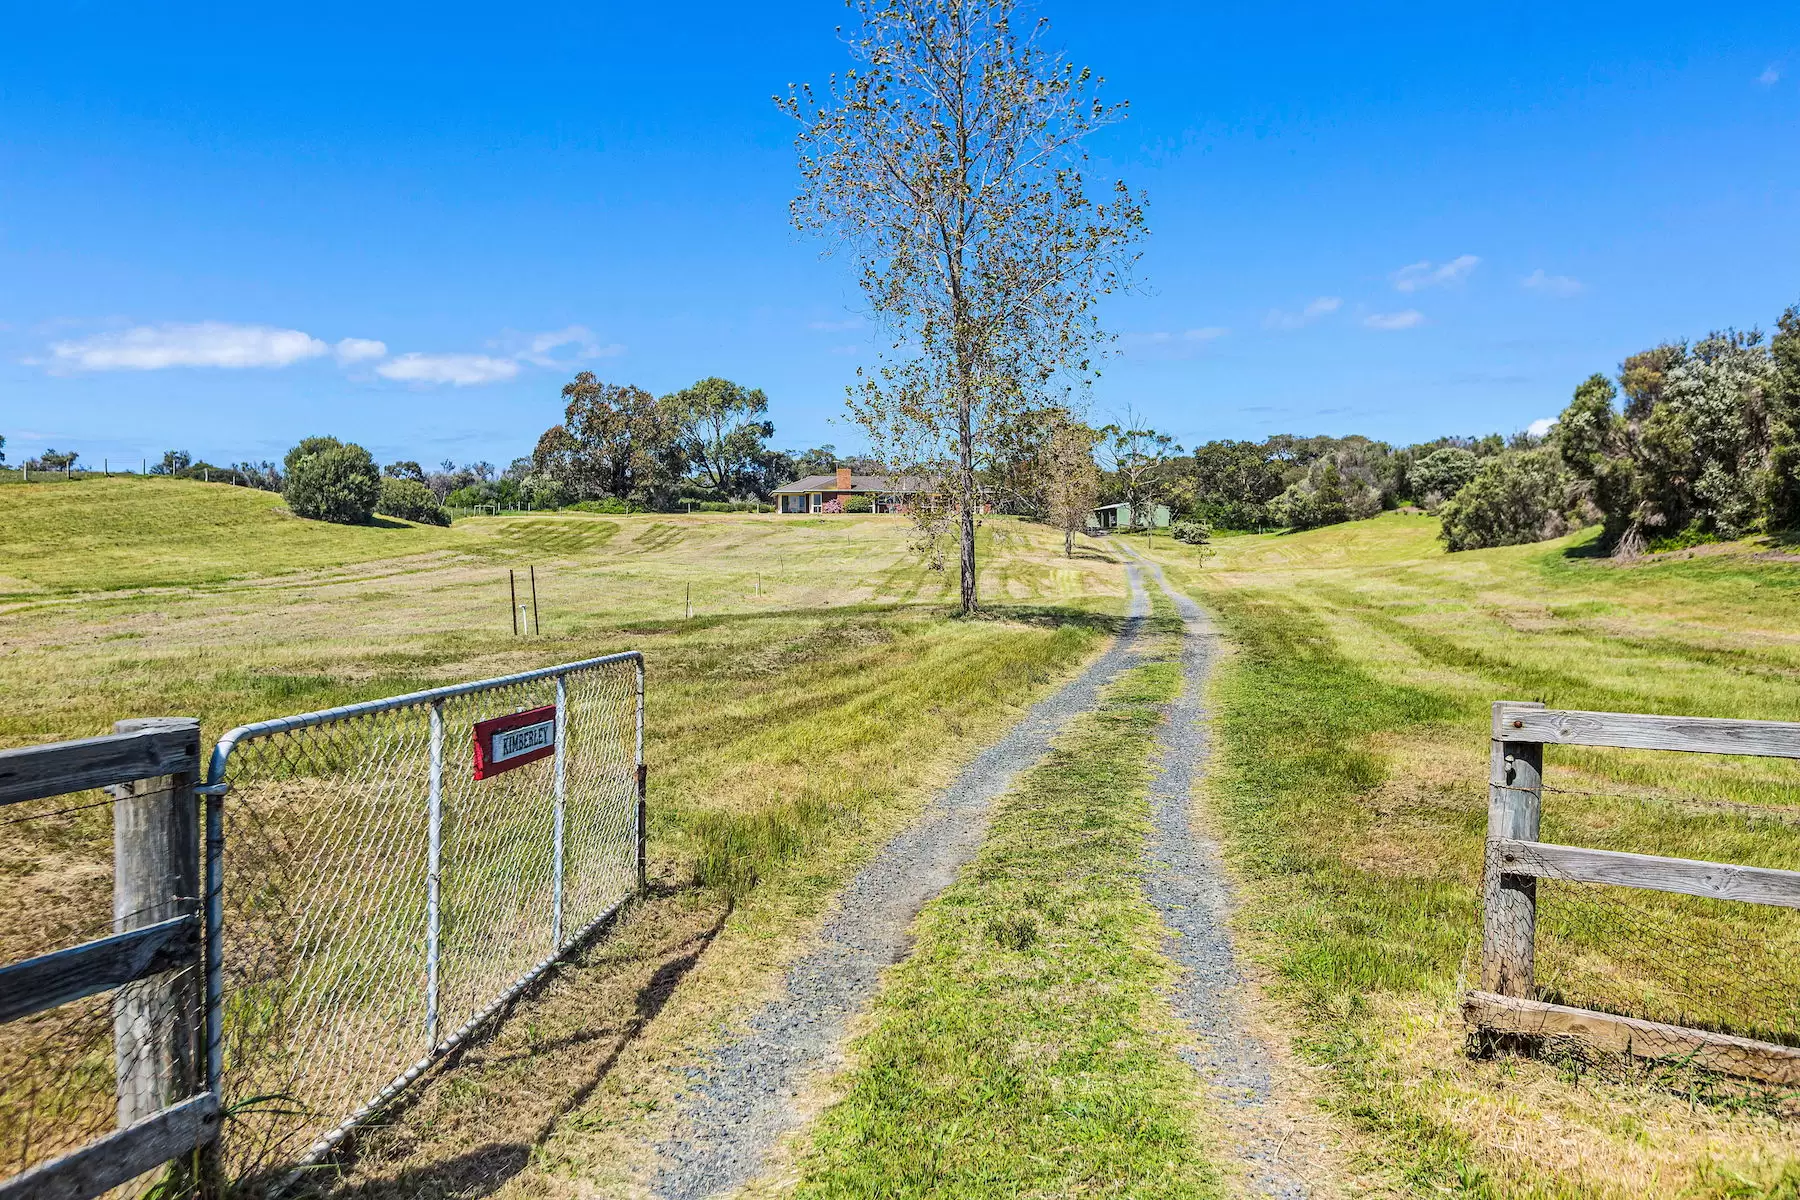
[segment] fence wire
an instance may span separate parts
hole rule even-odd
[[[248,1189],[326,1151],[353,1118],[413,1076],[532,972],[565,949],[630,893],[637,882],[638,658],[634,655],[377,706],[254,726],[222,741],[213,781],[229,785],[224,799],[222,1036],[223,1160],[227,1176]],[[561,753],[479,781],[474,778],[474,727],[479,721],[559,703]],[[432,828],[434,756],[438,765],[437,828]]]
[[[119,1098],[123,1080],[137,1080],[137,1091],[174,1052],[193,1062],[199,1051],[201,988],[197,963],[0,1024],[0,1180],[53,1159],[163,1105],[165,1097],[151,1093]],[[152,910],[124,911],[115,900],[112,872],[115,799],[106,791],[95,790],[0,806],[0,904],[10,916],[0,927],[0,964],[17,963],[196,909],[197,896],[176,897]]]

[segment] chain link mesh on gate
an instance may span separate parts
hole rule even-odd
[[[227,1113],[223,1153],[227,1175],[246,1184],[318,1156],[370,1107],[404,1084],[619,904],[637,885],[638,838],[637,767],[641,752],[641,657],[634,653],[247,727],[227,735],[215,755],[212,783],[228,785],[223,802],[221,1084]],[[558,704],[558,753],[481,780],[474,779],[474,725],[482,720]],[[434,759],[440,783],[433,803]]]

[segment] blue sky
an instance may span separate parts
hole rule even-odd
[[[510,460],[560,417],[559,387],[576,368],[662,392],[715,373],[767,390],[780,445],[857,444],[841,416],[843,387],[872,346],[847,266],[788,228],[793,131],[769,100],[790,81],[820,81],[844,64],[837,3],[755,5],[0,4],[0,429],[10,462],[50,445],[121,463],[180,446],[214,460],[277,458],[297,437],[328,431],[391,457]],[[1093,391],[1096,414],[1134,409],[1184,442],[1278,432],[1361,432],[1396,441],[1519,428],[1558,411],[1578,379],[1658,340],[1770,322],[1800,295],[1800,6],[1537,4],[1487,16],[1466,7],[1042,3],[1054,39],[1132,103],[1132,119],[1095,139],[1096,175],[1121,175],[1151,198],[1140,292],[1105,304],[1120,350]]]

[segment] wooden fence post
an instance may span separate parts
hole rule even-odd
[[[1536,915],[1536,877],[1501,872],[1494,848],[1494,838],[1539,841],[1541,810],[1542,743],[1507,740],[1501,726],[1500,704],[1495,704],[1491,750],[1489,807],[1483,877],[1484,915],[1481,974],[1483,990],[1510,997],[1532,998]]]
[[[123,932],[198,912],[200,892],[200,843],[194,772],[138,780],[115,791],[114,818],[115,848],[114,931]],[[200,1040],[202,978],[198,968],[187,968],[131,983],[119,989],[113,1002],[118,1124],[121,1129],[204,1090]],[[195,763],[199,761],[200,721],[196,718],[139,718],[116,721],[115,732],[129,733],[152,729],[178,729],[192,733]]]

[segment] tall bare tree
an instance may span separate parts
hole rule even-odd
[[[1124,421],[1106,426],[1099,430],[1102,464],[1113,476],[1120,493],[1131,508],[1131,521],[1134,527],[1141,522],[1146,529],[1154,529],[1156,506],[1166,498],[1170,486],[1169,469],[1171,459],[1183,450],[1170,436],[1147,427],[1135,414],[1128,412]]]
[[[1125,117],[1125,104],[1101,102],[1099,79],[1046,47],[1044,20],[1017,25],[1014,0],[849,0],[860,21],[847,39],[854,65],[819,98],[804,86],[777,100],[803,127],[796,143],[804,187],[790,210],[798,228],[826,235],[855,254],[867,303],[892,336],[881,364],[850,387],[849,408],[880,453],[898,468],[934,479],[956,504],[959,525],[962,609],[976,609],[975,519],[981,503],[978,473],[995,429],[1018,413],[1057,402],[1089,379],[1102,336],[1093,305],[1126,282],[1144,226],[1142,198],[1115,181],[1099,200],[1089,195],[1083,138]]]

